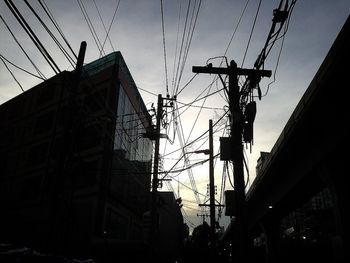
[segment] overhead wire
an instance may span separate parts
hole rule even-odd
[[[175,94],[178,95],[178,91],[181,80],[185,66],[190,48],[191,45],[194,32],[196,26],[199,13],[202,1],[203,0],[199,0],[199,4],[198,4],[196,13],[192,28],[191,28],[194,12],[196,5],[197,0],[196,0],[194,4],[192,13],[191,18],[189,29],[185,46],[184,56],[183,57],[182,64],[179,77],[178,76],[178,80]]]
[[[172,83],[171,84],[173,88],[172,95],[174,95],[175,91],[174,89],[175,85],[175,71],[177,59],[178,50],[179,34],[180,30],[181,12],[181,6],[182,1],[180,0],[179,3],[179,9],[178,18],[177,31],[176,38],[175,49],[175,53],[173,63],[172,81]]]
[[[39,3],[57,30],[68,47],[73,55],[77,60],[77,56],[64,34],[62,30],[54,17],[48,6],[45,2],[44,0],[38,0]]]
[[[248,41],[244,54],[243,59],[241,65],[241,67],[243,67],[247,53],[247,52],[249,48],[253,32],[254,32],[256,22],[260,9],[262,0],[259,0],[258,6],[254,19],[251,31],[249,37]]]
[[[231,36],[225,51],[223,56],[225,57],[232,42],[234,37],[236,34],[238,28],[240,24],[244,14],[246,10],[250,0],[247,0],[245,5],[240,16],[236,25]],[[222,63],[221,61],[220,66]]]
[[[100,54],[105,54],[104,50],[103,49],[102,45],[94,27],[87,12],[83,3],[82,0],[77,0],[77,2],[85,20],[87,24],[91,34],[98,49]]]
[[[185,166],[189,166],[189,161],[187,157],[186,156],[186,149],[184,146],[185,144],[183,131],[182,127],[181,118],[178,118],[177,122],[178,124],[179,129],[177,129],[178,136],[179,140],[182,150],[182,152],[184,156],[184,162]],[[191,169],[188,170],[186,170],[188,174],[188,176],[190,180],[191,186],[194,190],[195,197],[198,204],[202,203],[198,194],[195,193],[198,192],[195,180]]]
[[[230,44],[231,44],[233,37],[234,36],[240,22],[242,18],[248,4],[249,0],[248,0],[244,8],[241,16],[240,17],[238,24],[235,29],[234,33],[232,35],[228,45],[225,51],[225,55],[227,51]],[[205,101],[204,101],[201,107],[200,107],[201,109],[199,113],[202,111]],[[176,94],[178,94],[183,91],[184,88],[188,86],[186,84],[183,89],[181,89],[179,93]],[[197,120],[198,118],[198,114],[196,119]],[[193,129],[193,125],[191,130],[192,131]],[[189,136],[187,140],[187,141],[189,140]],[[196,122],[197,121],[195,121],[194,126]],[[192,80],[194,77],[191,79]],[[213,82],[214,84],[214,81]]]
[[[202,193],[197,190],[194,189],[190,187],[186,184],[183,183],[179,180],[175,178],[170,178],[173,180],[177,182],[184,187],[192,191],[192,193],[193,191],[195,195],[201,195],[199,196],[205,197],[206,195]],[[197,203],[198,205],[198,202]]]
[[[240,16],[231,36],[227,46],[225,50],[224,54],[225,55],[221,56],[214,57],[211,59],[218,58],[222,57],[222,59],[219,65],[219,68],[225,60],[228,67],[228,63],[226,55],[230,46],[232,43],[234,36],[235,36],[242,19],[244,14],[245,14],[246,10],[250,0],[247,0],[242,11]],[[212,83],[217,83],[217,81],[219,77],[217,76],[216,75],[213,79]],[[225,100],[228,101],[227,95],[225,94],[226,97]],[[207,59],[207,63],[208,65],[208,61]],[[220,94],[219,94],[220,96],[222,95]],[[227,79],[227,76],[226,77]]]
[[[109,40],[113,51],[114,51],[114,48],[110,39],[109,36],[110,31],[116,16],[116,14],[118,10],[120,2],[120,0],[118,0],[117,6],[116,7],[112,18],[108,29],[106,33],[106,36],[103,42],[102,47],[102,51],[103,49],[107,38],[107,36]]]
[[[70,55],[64,48],[54,35],[41,18],[33,8],[30,3],[26,0],[24,0],[25,3],[44,28],[60,50],[61,50],[63,54],[67,59],[73,68],[75,68],[75,62]]]
[[[5,2],[8,7],[19,23],[25,31],[39,51],[55,73],[56,74],[60,73],[61,71],[54,60],[53,59],[33,31],[22,15],[12,1],[13,0],[5,0]]]
[[[190,139],[190,135],[191,136],[196,124],[197,124],[197,122],[202,111],[205,103],[208,97],[206,97],[203,101],[201,106],[198,112],[193,124],[191,129],[185,142],[186,145]],[[211,88],[209,88],[207,94],[208,95],[211,90]]]
[[[200,150],[204,144],[208,142],[209,138],[209,136],[205,136],[207,137],[203,138],[204,141],[197,147],[196,146],[196,150],[189,152],[186,153],[188,158],[193,155],[196,151]],[[217,126],[217,129],[213,131],[213,134],[218,133],[216,132],[221,131],[220,125],[218,128]],[[180,156],[180,158],[177,158],[178,162],[175,163],[177,164],[183,157],[184,156]],[[205,160],[197,160],[198,162],[203,161],[208,159],[203,159]],[[216,161],[219,159],[215,159],[214,168],[216,164]],[[179,174],[175,176],[175,177],[179,176]],[[192,161],[194,161],[193,158]],[[224,129],[225,131],[225,126]]]
[[[193,208],[187,207],[186,205],[182,204],[181,209],[183,217],[185,220],[186,221],[190,224],[191,227],[195,227],[195,224],[190,220],[188,215],[186,211],[185,211],[183,207],[185,207],[189,209],[193,209],[196,210]],[[166,185],[170,191],[174,193],[175,200],[176,199],[178,199],[180,197],[179,192],[177,195],[173,187],[172,188],[172,184],[168,181],[165,181]],[[187,201],[182,200],[185,202]]]
[[[185,106],[190,107],[205,109],[210,110],[224,110],[223,108],[219,108],[213,107],[202,106],[194,105],[178,101],[177,102],[177,103]]]
[[[288,6],[289,1],[285,1],[284,10],[282,10],[282,5],[284,0],[281,0],[278,8],[273,10],[273,22],[266,41],[264,46],[257,59],[254,64],[254,68],[258,70],[263,67],[266,59],[277,40],[283,37],[287,32],[291,16],[292,13],[297,0],[293,0]],[[259,94],[259,98],[261,97],[261,93],[259,85],[253,80],[249,77],[247,77],[241,89],[240,107],[244,108],[248,100],[252,100],[255,96],[253,96],[253,89],[257,87]],[[278,65],[280,56],[280,52],[277,59],[277,67]],[[284,31],[281,37],[280,33],[284,27]],[[264,95],[265,96],[269,89],[269,85]],[[278,29],[276,30],[276,25],[279,25]],[[273,80],[270,85],[275,81]],[[280,46],[283,48],[283,45]]]
[[[181,131],[181,125],[180,127],[180,129],[178,129],[178,135],[181,147],[182,153],[182,157],[180,158],[179,159],[172,168],[173,169],[179,161],[183,158],[184,158],[184,164],[186,168],[176,172],[181,172],[186,170],[188,173],[192,189],[194,189],[195,198],[198,204],[202,203],[199,197],[196,193],[197,192],[198,192],[195,180],[192,173],[192,170],[187,168],[192,168],[189,161],[186,150],[186,146],[184,146],[189,144],[185,143],[183,139],[184,139],[183,130]],[[179,119],[179,124],[180,126],[181,124],[181,119]],[[213,125],[215,126],[218,122],[217,122]]]
[[[205,160],[194,164],[190,164],[189,160],[189,156],[187,152],[183,150],[186,148],[182,145],[180,146],[182,146],[181,151],[182,149],[182,155],[169,171],[173,171],[172,172],[168,172],[164,177],[167,176],[168,173],[178,173],[175,177],[180,175],[180,173],[186,170],[189,174],[189,177],[192,189],[194,189],[195,198],[197,203],[200,204],[201,202],[198,195],[196,195],[196,192],[198,192],[195,181],[194,177],[193,177],[191,168],[193,168],[193,167],[208,161],[210,159],[205,159]],[[185,167],[179,170],[174,171],[172,170],[183,157],[184,161],[184,165]],[[213,125],[213,127],[218,123],[221,118]],[[213,157],[217,158],[219,154],[218,154]],[[203,211],[203,207],[200,207],[201,211]],[[180,145],[182,141],[183,140],[180,140]],[[198,147],[201,147],[205,142],[200,146]],[[174,176],[170,177],[173,178],[174,178]],[[179,137],[181,136],[180,134]]]
[[[14,75],[13,73],[7,65],[5,61],[1,55],[0,58],[4,65],[11,75],[16,82],[19,86],[22,91],[23,93],[24,91],[24,90],[22,86]]]
[[[206,130],[205,132],[198,136],[198,137],[182,147],[186,147],[185,148],[190,146],[201,139],[207,134],[209,133],[209,130]],[[228,109],[217,121],[213,123],[213,127],[215,127],[226,115],[228,111]],[[177,149],[172,151],[163,156],[163,157],[165,156],[169,156],[169,155],[179,151],[183,148],[179,148]]]
[[[158,95],[154,93],[139,87],[137,87],[138,89],[152,95],[157,97]]]
[[[164,17],[163,2],[164,1],[160,0],[161,19],[162,32],[163,48],[164,63],[165,71],[165,76],[166,92],[167,96],[169,95],[168,78],[167,60],[166,49],[166,41],[165,34]]]
[[[236,32],[242,18],[247,6],[249,2],[249,0],[246,3],[241,15],[238,22],[236,27],[231,37],[228,45],[225,51],[225,56],[231,43]],[[191,79],[177,94],[177,95],[182,92],[184,88],[188,86],[188,85],[194,78],[197,74],[191,78]],[[210,86],[215,82],[215,77],[214,79]],[[203,106],[204,102],[201,107],[201,109],[205,108]],[[223,89],[219,90],[218,91],[218,92],[222,90]],[[197,114],[197,118],[198,120],[198,116]],[[216,93],[215,91],[214,95]],[[195,102],[194,100],[193,104]],[[198,16],[198,11],[197,14]],[[197,20],[197,15],[196,18]],[[188,105],[183,105],[186,106]],[[199,9],[198,10],[199,12]],[[221,66],[221,63],[220,64]]]
[[[204,99],[206,99],[206,98],[218,93],[219,92],[220,92],[225,89],[223,87],[222,89],[215,91],[202,97],[196,99],[191,102],[187,103],[181,103],[184,104],[180,107],[178,108],[180,109],[186,107],[191,107],[194,103]]]
[[[3,22],[8,30],[15,41],[27,58],[37,72],[39,76],[43,79],[46,79],[45,75],[41,72],[34,62],[29,56],[27,52],[25,51],[23,47],[18,40],[14,34],[11,29],[1,15],[0,14],[0,18]]]
[[[22,71],[34,77],[38,78],[42,80],[43,80],[45,79],[28,71],[17,65],[10,61],[1,54],[0,53],[0,57],[13,66]]]
[[[176,89],[179,71],[180,63],[182,55],[183,46],[185,37],[185,33],[186,31],[188,18],[191,2],[190,0],[188,2],[188,4],[186,14],[186,15],[183,32],[182,34],[181,43],[180,49],[179,56],[176,68],[176,72],[174,80],[173,93],[172,95],[174,96],[177,92]]]
[[[182,87],[180,91],[177,92],[176,96],[177,96],[190,84],[199,73],[196,73],[196,74],[192,76],[190,80]]]
[[[284,31],[282,35],[274,41],[274,42],[281,38],[282,38],[281,44],[280,47],[277,58],[276,64],[274,70],[273,79],[268,85],[265,92],[262,96],[263,97],[265,97],[267,94],[271,85],[276,81],[276,75],[279,64],[282,51],[283,50],[286,33],[288,30],[291,17],[296,1],[296,0],[292,2],[288,12],[289,12],[288,20],[284,26]]]
[[[93,0],[94,5],[97,11],[99,19],[100,19],[101,23],[106,34],[106,38],[108,38],[110,45],[113,51],[114,51],[114,48],[112,42],[110,38],[106,27],[103,19],[102,18],[100,11],[97,5],[95,0]],[[100,51],[100,56],[101,58],[102,54]],[[105,41],[102,46],[103,48],[105,43]]]

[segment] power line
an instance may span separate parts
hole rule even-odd
[[[188,140],[189,142],[190,136],[191,136],[196,124],[203,109],[205,103],[208,97],[206,97],[203,101],[201,106],[196,117],[191,129],[187,138],[187,139],[185,143],[187,144]],[[208,89],[207,95],[208,93],[209,95],[209,93],[211,89],[212,88]]]
[[[292,12],[296,3],[296,0],[292,0],[289,6],[287,0],[283,10],[282,7],[283,0],[281,0],[278,8],[273,10],[273,22],[266,41],[264,46],[262,50],[254,64],[254,68],[258,70],[263,67],[266,59],[276,41],[285,35],[288,29],[289,24]],[[262,97],[260,87],[256,81],[256,80],[247,77],[241,89],[240,107],[244,108],[246,104],[249,99],[251,100],[254,98],[253,93],[253,89],[257,87],[259,100]],[[276,66],[278,66],[280,55],[282,53],[279,53]],[[282,36],[278,36],[282,30],[284,26],[284,31]],[[279,27],[275,33],[277,23]],[[266,95],[269,89],[269,85],[267,90],[264,96]],[[272,81],[271,85],[275,81]],[[283,49],[283,44],[281,46]],[[287,23],[284,22],[287,21]]]
[[[155,96],[159,96],[158,95],[154,93],[139,87],[137,87],[138,89],[150,94]]]
[[[206,135],[209,131],[210,130],[206,130],[206,131],[197,137],[197,138],[185,145],[183,147],[184,148],[188,147],[198,141]],[[228,111],[228,109],[213,125],[214,128],[226,115]],[[164,157],[179,151],[183,149],[181,148],[180,148],[163,155],[163,157]]]
[[[163,44],[164,62],[165,71],[166,89],[166,94],[169,95],[168,80],[167,60],[166,51],[165,31],[164,24],[164,17],[163,2],[164,1],[160,0],[161,17],[162,33]]]
[[[284,27],[284,31],[282,36],[276,39],[273,43],[282,37],[282,41],[281,43],[279,52],[277,58],[276,65],[274,70],[273,79],[268,85],[265,94],[261,96],[263,97],[266,96],[268,92],[270,87],[276,80],[276,75],[279,64],[282,51],[284,44],[286,32],[288,31],[290,21],[292,12],[294,8],[296,1],[296,0],[292,2],[288,12],[289,12],[289,16],[287,21]]]
[[[242,67],[243,67],[245,60],[246,56],[251,40],[252,35],[254,30],[257,18],[259,13],[262,0],[260,0],[258,6],[255,16],[252,28],[250,34],[247,45],[245,51],[241,66]]]
[[[65,49],[63,47],[54,35],[46,25],[40,17],[32,7],[27,0],[24,0],[24,1],[28,7],[32,12],[34,15],[39,21],[50,36],[54,41],[55,43],[62,52],[63,54],[67,59],[74,69],[75,65],[75,62]]]
[[[33,31],[21,14],[12,1],[13,0],[5,0],[5,2],[8,7],[12,13],[33,42],[53,70],[56,74],[60,72],[61,72],[59,68],[55,62],[42,44]]]
[[[181,14],[181,5],[182,1],[179,1],[179,9],[178,20],[177,31],[176,40],[175,51],[173,67],[172,77],[172,81],[173,93],[172,95],[174,95],[175,89],[175,80],[176,82],[175,75],[175,71],[177,58],[178,50],[178,44],[180,28]]]
[[[92,34],[94,41],[100,53],[101,54],[105,54],[101,43],[94,27],[87,12],[83,3],[81,0],[77,0],[77,2],[83,15],[85,20],[87,24],[91,34]]]
[[[187,83],[183,86],[179,92],[177,92],[176,96],[177,96],[191,83],[198,74],[197,72]]]
[[[41,78],[46,79],[46,77],[44,75],[38,68],[35,64],[34,62],[29,56],[20,43],[17,39],[16,37],[6,22],[0,14],[0,17],[3,22],[13,38],[22,51],[30,62],[34,68],[41,77]]]
[[[108,35],[106,27],[101,15],[98,7],[95,0],[93,0],[94,5],[96,9],[100,20],[102,24],[107,37],[108,37],[110,45],[111,45],[113,52],[114,50],[114,48],[110,39]],[[101,52],[100,54],[100,58],[102,56]]]
[[[103,50],[107,37],[108,37],[109,41],[113,51],[114,51],[114,48],[110,39],[109,36],[110,31],[115,18],[117,12],[119,7],[120,1],[121,0],[119,0],[115,9],[112,19],[107,32],[106,31],[106,36],[103,42],[102,49]]]
[[[177,102],[177,103],[185,106],[191,107],[204,109],[211,110],[225,110],[222,108],[211,107],[203,106],[194,105],[186,103],[185,103],[178,101]]]
[[[47,5],[44,0],[38,0],[39,3],[57,30],[68,47],[76,59],[77,59],[77,56],[69,43],[60,27],[57,22],[52,13]]]
[[[179,107],[179,109],[180,109],[186,106],[192,106],[192,104],[201,100],[206,99],[206,98],[216,94],[219,92],[222,92],[220,91],[224,90],[224,88],[221,89],[206,95],[202,97],[196,99],[189,103],[183,103],[183,106]]]
[[[190,0],[188,2],[188,4],[186,14],[186,18],[185,20],[184,27],[182,35],[180,50],[179,57],[176,69],[176,74],[174,80],[175,80],[173,88],[173,94],[174,96],[177,92],[176,89],[179,70],[180,63],[182,55],[183,46],[185,37],[185,34],[187,26],[187,22],[190,8],[191,2]]]
[[[21,89],[23,93],[24,91],[24,90],[22,86],[12,72],[7,65],[5,61],[1,55],[0,57],[1,61],[2,61],[6,68],[9,72],[13,78],[19,86]]]
[[[187,38],[185,46],[184,53],[182,60],[182,65],[180,70],[180,74],[178,78],[177,85],[174,94],[177,94],[185,65],[187,60],[187,58],[191,44],[193,36],[194,31],[196,26],[200,8],[201,6],[202,1],[200,0],[199,0],[199,4],[198,4],[196,13],[194,21],[192,26],[192,23],[197,0],[196,0],[194,4],[189,27],[187,35]],[[181,56],[181,51],[180,54]],[[180,58],[179,61],[180,63]]]
[[[198,194],[196,195],[201,195],[201,196],[205,197],[207,196],[201,193],[197,191],[199,190],[195,190],[187,185],[181,182],[177,179],[175,178],[173,178],[171,179],[177,182],[184,187],[192,191],[195,195]],[[198,202],[197,203],[198,205]]]
[[[12,62],[10,61],[1,54],[0,53],[0,57],[13,66],[22,71],[30,75],[40,79],[43,80],[44,80],[43,78],[32,73],[18,66]]]
[[[286,1],[285,5],[284,10],[281,9],[282,7],[283,0],[281,0],[278,8],[273,10],[273,22],[264,46],[257,59],[254,64],[255,69],[260,69],[264,64],[264,62],[266,58],[271,50],[275,42],[279,39],[279,35],[281,31],[283,26],[285,26],[285,28],[284,34],[287,32],[291,16],[292,13],[297,0],[292,0],[291,4],[288,7],[288,1]],[[276,25],[279,24],[279,27],[275,33]],[[287,18],[287,24],[285,25],[285,22]],[[269,48],[268,50],[266,49]]]
[[[247,7],[250,0],[247,0],[245,5],[240,16],[232,34],[228,44],[224,53],[224,56],[226,56],[228,50],[232,42],[238,28],[240,24]]]

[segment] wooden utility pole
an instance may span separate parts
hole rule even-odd
[[[229,102],[229,108],[231,115],[230,123],[231,127],[230,144],[231,142],[231,153],[234,170],[234,182],[236,206],[236,219],[235,223],[237,231],[236,235],[237,239],[236,246],[237,251],[236,258],[238,262],[243,262],[246,252],[246,244],[245,240],[247,236],[244,223],[245,219],[245,189],[243,163],[243,142],[242,137],[244,121],[244,116],[241,108],[240,101],[241,96],[238,81],[239,76],[244,75],[253,80],[260,80],[261,77],[271,77],[271,70],[262,70],[238,68],[236,63],[232,60],[227,68],[214,67],[210,64],[204,67],[193,66],[192,71],[196,73],[218,74],[221,80],[222,80],[221,74],[228,75],[229,83],[228,90],[226,87],[224,81],[223,83],[228,94]]]
[[[215,234],[215,199],[214,178],[214,173],[213,146],[213,126],[211,118],[209,121],[209,187],[210,207],[210,227],[211,233],[210,231],[211,243],[211,248],[215,248],[216,241]]]

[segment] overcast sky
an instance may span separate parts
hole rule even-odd
[[[253,148],[246,151],[250,169],[250,182],[254,180],[256,163],[260,151],[270,151],[291,114],[323,60],[349,14],[350,4],[349,0],[299,0],[296,4],[289,25],[276,74],[276,81],[271,85],[267,94],[262,100],[257,102],[258,111],[256,116]],[[137,85],[141,88],[140,92],[148,108],[157,102],[157,97],[149,93],[166,95],[166,83],[161,16],[161,0],[121,0],[112,25],[111,21],[119,1],[85,0],[83,3],[102,43],[106,34],[95,6],[95,2],[106,28],[111,27],[109,36],[114,49],[121,52]],[[192,65],[204,66],[208,59],[226,54],[228,60],[235,60],[241,66],[259,1],[250,0],[230,45],[229,42],[237,25],[247,0],[191,0],[186,36],[192,15],[194,20],[199,6],[198,16],[187,58],[183,68],[179,85],[180,90],[193,76]],[[73,49],[78,53],[81,41],[87,41],[86,62],[91,62],[101,56],[77,2],[73,0],[58,1],[46,0],[47,4]],[[188,0],[163,0],[165,42],[169,91],[172,96],[174,76],[176,76],[178,60],[188,4]],[[208,129],[208,120],[217,121],[222,115],[225,104],[224,93],[209,96],[204,105],[210,109],[202,109],[191,134],[190,133],[200,108],[192,107],[180,116],[185,140],[190,142]],[[264,0],[261,5],[243,67],[251,69],[264,44],[272,23],[272,12],[278,5],[280,1]],[[10,12],[5,3],[0,1],[0,13],[36,65],[47,78],[54,76],[53,72]],[[25,4],[21,1],[15,1],[18,8],[26,19],[56,62],[61,70],[72,70],[71,66],[59,51]],[[36,74],[35,70],[13,39],[2,21],[0,21],[0,54],[17,65]],[[201,92],[208,92],[207,88],[215,76],[200,74],[181,92],[177,99],[182,103],[191,103]],[[0,104],[23,92],[2,63],[0,63]],[[172,185],[182,198],[186,212],[194,224],[198,224],[201,219],[196,216],[197,210],[193,193],[185,187],[173,180]],[[192,169],[199,193],[205,195],[208,180],[208,163]],[[23,88],[27,90],[42,81],[9,66]],[[277,41],[265,63],[265,69],[275,70],[281,41]],[[162,140],[161,154],[166,154],[181,147],[177,136],[173,145]],[[218,160],[215,167],[215,177],[218,191],[217,200],[220,194],[223,163]],[[63,43],[36,1],[30,1],[47,25]],[[164,157],[164,170],[169,169],[180,155],[181,151]],[[188,175],[185,171],[175,178],[191,188]],[[208,148],[208,142],[201,141],[191,146],[188,151]],[[223,135],[221,130],[215,134],[215,153],[219,147],[217,140]],[[264,94],[272,78],[260,82]],[[103,47],[106,54],[113,51],[108,39]],[[222,88],[222,83],[213,84],[211,93]],[[193,163],[206,157],[201,155],[191,156]],[[213,66],[220,66],[221,59],[212,59]],[[204,100],[200,100],[193,105],[201,106]],[[177,168],[183,167],[181,161]],[[227,180],[227,189],[231,188]],[[205,198],[200,195],[202,203]]]

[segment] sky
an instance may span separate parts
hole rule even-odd
[[[179,135],[183,137],[185,142],[189,143],[208,130],[208,120],[212,119],[214,123],[223,116],[226,103],[223,90],[192,104],[196,98],[223,89],[220,81],[213,84],[209,91],[208,87],[216,75],[200,74],[196,76],[192,71],[192,66],[205,66],[208,61],[218,68],[222,61],[221,56],[226,55],[228,61],[234,60],[238,65],[248,69],[252,67],[264,44],[271,26],[273,9],[277,8],[280,1],[272,0],[261,1],[260,8],[256,17],[259,4],[259,0],[193,0],[189,1],[183,0],[84,0],[83,4],[101,42],[106,38],[106,31],[110,28],[109,34],[104,46],[105,55],[116,50],[121,52],[148,108],[157,103],[157,94],[167,95],[167,86],[171,97],[174,93],[174,86],[183,91],[177,96],[178,106],[191,103],[191,107],[180,108],[181,118],[182,133],[178,122],[178,132],[172,145],[174,126],[170,125],[168,130],[170,141],[162,138],[160,154],[164,156],[162,161],[164,171],[169,170],[182,155],[180,142]],[[282,38],[276,42],[265,62],[265,68],[273,71],[276,80],[267,88],[274,78],[263,79],[260,84],[263,94],[268,93],[257,104],[257,113],[254,125],[254,144],[245,150],[249,169],[248,189],[255,177],[255,166],[261,151],[269,152],[277,139],[292,112],[314,76],[349,14],[350,8],[350,0],[297,0],[281,50]],[[77,54],[81,41],[87,41],[86,63],[96,60],[101,54],[94,40],[77,1],[71,0],[54,1],[46,0],[46,3],[72,48]],[[5,3],[0,1],[0,14],[36,65],[47,79],[55,74],[14,18]],[[179,174],[173,173],[174,178],[170,183],[177,195],[182,196],[184,215],[191,228],[201,222],[197,204],[190,184],[188,171]],[[61,70],[73,70],[71,66],[30,11],[23,1],[15,1],[16,5],[56,62]],[[2,21],[0,21],[0,54],[13,63],[37,75],[34,68],[18,46]],[[0,61],[0,104],[20,94],[22,90],[2,63]],[[193,167],[192,173],[202,203],[206,201],[209,168],[207,162]],[[25,91],[43,81],[8,65]],[[223,162],[217,159],[215,163],[215,183],[217,187],[217,200],[219,200],[222,187]],[[223,118],[219,123],[218,131],[214,126],[214,154],[219,152],[219,137],[228,136],[223,133],[227,118]],[[29,1],[55,35],[63,43],[59,35],[43,12],[37,1]],[[207,140],[200,140],[185,149],[189,152],[206,149],[210,146]],[[202,154],[190,154],[189,163],[194,164],[208,158]],[[186,49],[186,39],[191,39],[186,59],[179,62],[179,54]],[[221,225],[227,226],[230,218],[222,216],[219,221]],[[181,169],[185,166],[181,160],[174,169]],[[225,190],[232,189],[227,178]],[[189,15],[185,29],[185,25],[187,11]],[[182,45],[181,37],[186,36]],[[161,6],[163,9],[163,28]],[[193,81],[186,85],[193,76]],[[256,22],[252,32],[255,16]]]

